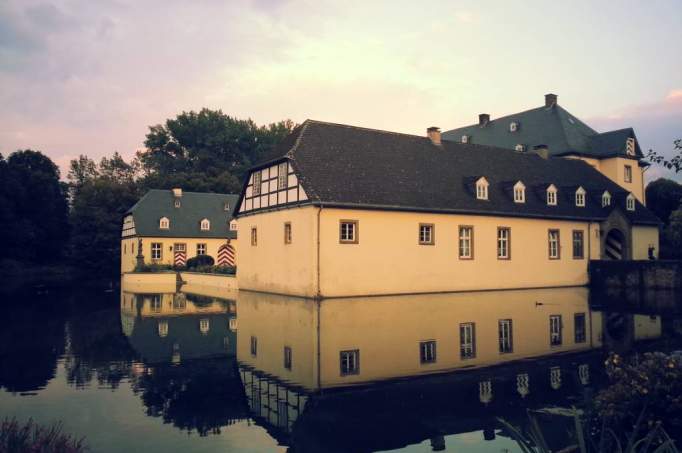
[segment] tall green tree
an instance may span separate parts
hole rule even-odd
[[[646,193],[647,207],[653,212],[667,225],[671,213],[679,208],[682,198],[682,185],[671,179],[660,178],[646,185]]]

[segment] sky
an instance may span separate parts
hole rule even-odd
[[[673,139],[682,138],[682,1],[625,1],[397,1],[177,0],[0,0],[0,154],[28,148],[41,150],[60,165],[65,175],[70,160],[83,153],[97,159],[117,151],[128,159],[142,146],[149,126],[159,124],[181,112],[208,107],[239,118],[250,118],[261,124],[288,118],[300,123],[307,118],[423,135],[430,125],[445,130],[477,122],[478,113],[490,113],[492,118],[543,105],[545,93],[557,93],[560,105],[599,131],[633,126],[642,148],[673,155]],[[672,175],[657,166],[647,172],[649,179]]]

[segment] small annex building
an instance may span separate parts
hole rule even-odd
[[[239,195],[211,193],[185,192],[179,188],[169,190],[150,190],[132,207],[124,215],[122,228],[121,251],[121,273],[132,272],[139,261],[149,264],[184,265],[188,259],[198,255],[209,255],[214,258],[216,264],[236,266],[237,240],[237,221],[231,216]]]
[[[588,262],[593,259],[646,259],[657,252],[659,219],[643,205],[640,199],[585,160],[553,156],[539,152],[522,152],[483,145],[442,140],[438,128],[429,128],[425,137],[309,120],[295,129],[264,161],[250,169],[234,213],[247,237],[240,249],[238,280],[239,289],[311,297],[335,297],[482,290],[575,286],[588,284]]]

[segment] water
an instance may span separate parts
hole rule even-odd
[[[607,350],[681,350],[682,323],[674,310],[614,309],[602,306],[582,288],[467,293],[316,301],[253,293],[225,294],[209,288],[140,285],[110,292],[78,289],[30,291],[2,295],[4,312],[0,325],[0,415],[47,422],[62,421],[66,431],[86,438],[93,451],[114,452],[260,452],[279,451],[302,452],[437,451],[517,452],[519,447],[502,431],[496,417],[524,426],[526,408],[554,411],[584,404],[606,383],[602,365]],[[565,441],[566,424],[556,417],[544,427],[557,445]]]

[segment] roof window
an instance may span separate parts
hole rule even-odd
[[[517,203],[525,203],[525,185],[520,181],[518,181],[514,186],[514,202]]]
[[[519,152],[524,152],[526,148],[525,149],[525,145],[521,144],[517,144],[515,147],[515,150]]]
[[[585,199],[586,191],[581,187],[580,187],[576,190],[575,197],[575,202],[576,206],[581,207],[585,207]]]
[[[200,229],[203,231],[209,231],[210,229],[210,221],[207,219],[205,218],[201,220],[200,225]]]
[[[606,207],[610,205],[611,203],[611,194],[607,191],[605,191],[602,196],[602,207]]]
[[[509,131],[511,132],[515,132],[517,131],[519,127],[519,123],[515,121],[514,121],[509,124]]]
[[[461,143],[466,144],[468,144],[470,141],[470,136],[466,135],[462,135],[461,139]]]
[[[547,188],[546,195],[547,201],[547,205],[557,206],[557,191],[556,187],[552,184]]]
[[[480,200],[488,200],[488,190],[489,184],[485,177],[480,177],[476,182],[476,198]]]
[[[162,217],[159,221],[159,228],[161,229],[165,229],[165,230],[169,229],[170,223],[169,219],[166,217]]]

